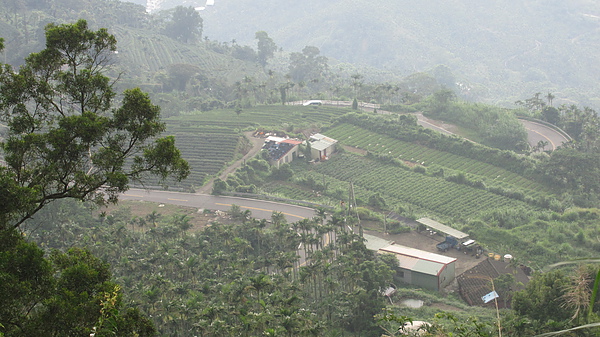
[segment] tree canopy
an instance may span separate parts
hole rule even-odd
[[[267,32],[263,31],[257,31],[254,38],[258,40],[257,46],[258,48],[258,61],[263,67],[266,66],[268,59],[273,58],[274,53],[277,49],[277,46],[273,40],[268,36]]]
[[[289,73],[293,80],[298,82],[302,81],[319,79],[324,71],[327,69],[327,58],[324,56],[319,56],[320,52],[319,48],[312,46],[306,46],[302,51],[302,53],[294,52],[290,54],[290,58]]]
[[[131,308],[123,310],[121,287],[111,280],[112,276],[108,264],[95,257],[87,249],[73,248],[66,253],[54,251],[49,258],[44,258],[44,252],[36,244],[26,242],[22,235],[13,230],[2,230],[0,234],[0,294],[2,301],[0,308],[0,336],[4,331],[7,336],[84,336],[92,332],[103,335],[118,331],[120,336],[154,336],[156,332],[151,322],[136,309]]]
[[[198,12],[192,7],[177,6],[174,11],[171,20],[166,27],[166,32],[168,36],[186,43],[195,41],[200,39],[202,35],[203,21]]]
[[[113,88],[115,81],[105,75],[111,66],[112,56],[116,48],[116,39],[103,28],[92,32],[84,19],[74,24],[50,25],[46,26],[46,48],[27,57],[23,66],[16,70],[6,64],[0,68],[0,122],[8,126],[8,133],[1,145],[6,166],[0,168],[0,187],[2,191],[2,227],[17,227],[51,201],[68,197],[99,202],[116,201],[118,194],[127,190],[130,182],[140,182],[148,174],[155,174],[164,179],[171,175],[180,180],[187,176],[189,167],[174,144],[174,137],[157,138],[166,126],[160,121],[160,108],[152,104],[147,94],[136,88],[125,90],[117,104]]]

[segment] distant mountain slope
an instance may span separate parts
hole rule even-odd
[[[575,99],[581,103],[599,107],[598,84],[596,80],[600,74],[600,66],[595,58],[600,52],[600,41],[597,33],[600,28],[600,3],[581,0],[527,0],[518,2],[466,0],[373,0],[369,1],[347,0],[320,1],[268,0],[258,1],[242,0],[220,1],[203,11],[205,34],[212,39],[255,45],[254,32],[261,30],[267,31],[277,44],[290,51],[300,50],[307,45],[319,46],[322,54],[344,61],[379,67],[404,74],[428,70],[441,63],[449,66],[458,79],[469,84],[464,93],[476,100],[482,99],[509,102],[527,97],[538,91],[555,93],[558,103],[569,103],[560,99]]]
[[[119,58],[121,66],[129,77],[138,78],[155,74],[160,71],[166,72],[169,66],[175,64],[189,64],[199,67],[203,72],[212,76],[217,76],[222,80],[228,83],[232,83],[241,79],[243,74],[254,74],[262,72],[258,65],[238,60],[228,55],[218,53],[208,48],[206,44],[185,44],[172,39],[166,36],[145,30],[119,26],[111,27],[111,33],[115,34],[118,40]]]

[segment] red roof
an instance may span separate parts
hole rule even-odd
[[[285,140],[283,140],[282,143],[287,143],[295,145],[298,145],[302,143],[303,142],[295,140],[287,139]]]

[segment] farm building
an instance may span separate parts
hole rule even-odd
[[[298,155],[299,147],[297,146],[303,142],[279,137],[270,136],[267,137],[263,146],[263,149],[268,151],[268,157],[271,164],[279,168],[280,165],[284,163],[289,163],[293,161]]]
[[[457,259],[408,247],[397,245],[392,245],[379,249],[379,253],[389,253],[393,254],[397,257],[401,271],[400,276],[404,282],[431,290],[440,291],[455,280],[455,263]]]
[[[327,137],[318,133],[311,136],[310,135],[311,155],[311,159],[318,160],[326,160],[331,154],[335,152],[335,148],[337,140]]]
[[[425,226],[430,230],[441,234],[445,236],[451,236],[455,238],[461,243],[467,240],[470,235],[467,234],[440,223],[434,220],[427,218],[421,218],[415,221]]]

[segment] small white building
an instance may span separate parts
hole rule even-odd
[[[316,134],[311,136],[310,135],[311,155],[311,159],[318,160],[326,160],[329,156],[335,152],[335,147],[337,143],[337,140],[328,137],[319,133]]]

